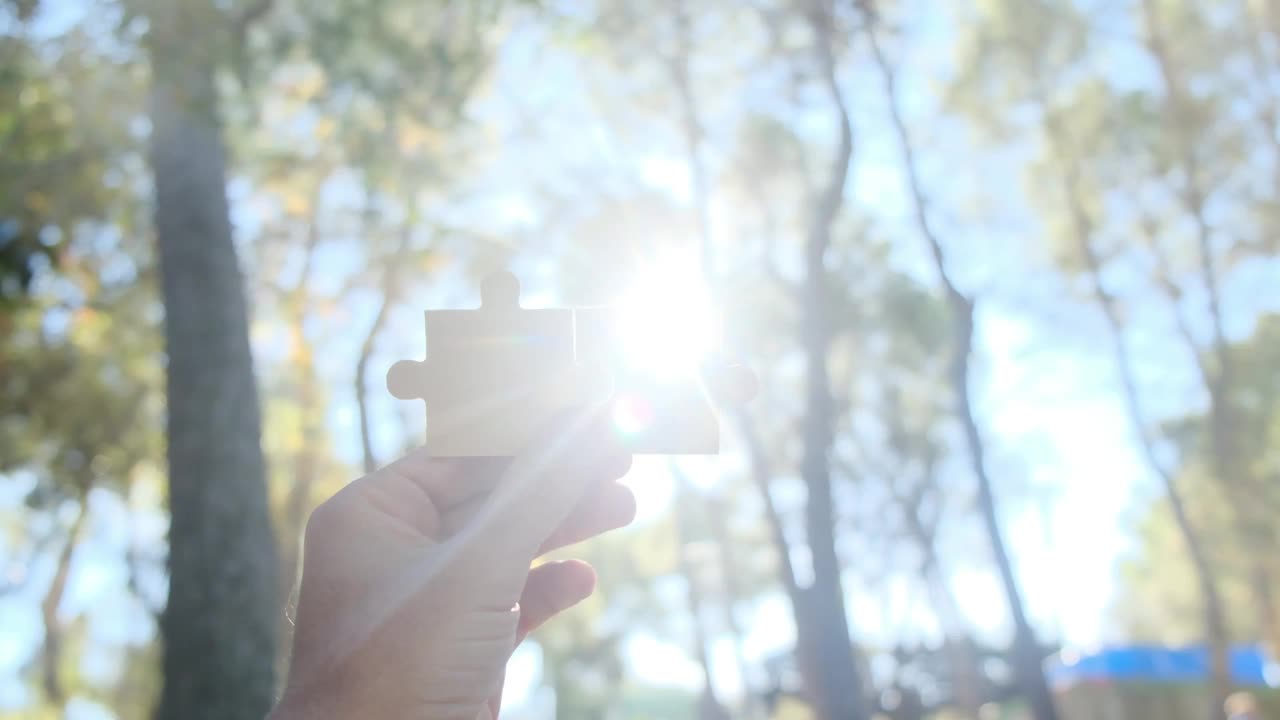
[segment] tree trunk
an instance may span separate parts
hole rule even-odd
[[[1214,567],[1187,510],[1185,501],[1171,471],[1159,460],[1138,395],[1135,369],[1124,338],[1124,331],[1115,299],[1102,283],[1102,264],[1093,245],[1093,224],[1080,197],[1078,171],[1063,143],[1063,132],[1056,122],[1050,118],[1048,125],[1051,146],[1064,167],[1063,184],[1076,245],[1091,279],[1093,294],[1107,324],[1128,419],[1148,467],[1160,480],[1196,575],[1205,617],[1205,640],[1210,652],[1211,697],[1208,718],[1221,718],[1223,705],[1231,690],[1231,681],[1228,660],[1229,639],[1225,615]]]
[[[226,21],[211,2],[150,2],[148,48],[152,70],[150,158],[155,177],[155,215],[164,302],[167,364],[169,498],[171,511],[168,602],[161,618],[163,686],[157,717],[163,720],[260,720],[271,708],[274,693],[273,666],[279,621],[276,580],[276,549],[267,507],[257,391],[253,372],[244,289],[233,242],[225,188],[225,152],[219,125],[215,68],[218,50],[217,31]]]
[[[752,478],[760,495],[770,529],[770,533],[778,558],[780,579],[791,603],[797,634],[795,654],[805,697],[816,706],[820,691],[818,684],[819,671],[814,639],[818,635],[811,626],[811,615],[808,611],[808,589],[799,586],[780,512],[773,500],[769,487],[773,474],[764,446],[749,416],[740,410],[737,415],[738,424],[748,451]]]
[[[1106,320],[1111,337],[1112,349],[1120,378],[1127,415],[1148,467],[1160,479],[1180,534],[1185,544],[1195,572],[1204,613],[1205,637],[1210,653],[1211,698],[1208,718],[1222,717],[1224,703],[1232,687],[1228,661],[1229,638],[1225,615],[1214,567],[1187,511],[1185,501],[1172,474],[1159,460],[1141,408],[1133,363],[1128,351],[1115,300],[1102,284],[1101,265],[1090,239],[1092,232],[1077,194],[1072,190],[1074,183],[1069,172],[1067,181],[1079,250],[1085,259],[1092,281],[1094,294]]]
[[[363,470],[367,475],[378,469],[378,459],[373,447],[372,432],[372,419],[369,412],[367,383],[368,367],[373,355],[375,344],[390,317],[391,309],[399,293],[399,274],[395,267],[396,257],[387,263],[389,264],[383,278],[383,297],[373,321],[362,342],[354,376],[354,389],[358,410],[362,448]],[[406,228],[405,235],[409,235],[410,231]]]
[[[909,188],[912,195],[917,227],[927,245],[943,285],[953,318],[955,342],[951,381],[957,404],[957,415],[962,424],[973,471],[977,480],[979,506],[1014,625],[1014,668],[1019,686],[1026,698],[1036,720],[1056,720],[1057,715],[1042,667],[1041,648],[1028,619],[1000,525],[992,484],[985,463],[985,447],[973,412],[969,387],[969,374],[974,332],[974,303],[955,287],[948,272],[941,243],[930,222],[927,206],[915,161],[913,146],[898,104],[893,70],[881,50],[872,23],[868,34],[885,86],[892,120],[904,159]]]
[[[1255,489],[1251,488],[1246,467],[1249,460],[1241,457],[1236,443],[1238,419],[1231,401],[1235,378],[1231,349],[1225,335],[1221,299],[1211,241],[1212,232],[1205,214],[1206,189],[1202,185],[1195,137],[1196,129],[1184,127],[1183,120],[1195,112],[1185,96],[1183,80],[1165,41],[1157,7],[1151,0],[1144,0],[1143,8],[1148,38],[1148,48],[1154,56],[1172,113],[1171,127],[1178,136],[1174,138],[1180,150],[1185,183],[1181,199],[1195,226],[1201,278],[1205,288],[1212,331],[1212,351],[1217,360],[1216,373],[1204,372],[1204,380],[1210,395],[1210,429],[1212,465],[1216,476],[1234,510],[1241,547],[1250,550],[1250,585],[1261,631],[1274,652],[1280,650],[1280,620],[1273,604],[1267,555],[1264,550],[1272,521],[1266,509],[1253,504]],[[1191,352],[1199,352],[1193,344]]]
[[[992,485],[985,463],[985,447],[973,413],[968,383],[974,328],[974,304],[952,288],[949,293],[955,316],[957,343],[952,379],[973,471],[977,479],[980,512],[992,549],[1014,625],[1014,671],[1019,687],[1026,698],[1036,720],[1056,720],[1057,715],[1043,670],[1040,645],[1026,615],[1020,591],[999,522]]]
[[[829,317],[826,258],[835,221],[843,204],[847,175],[853,152],[852,126],[835,73],[835,61],[830,41],[832,26],[828,8],[816,1],[808,8],[807,17],[814,36],[814,46],[824,85],[837,116],[838,130],[837,146],[826,181],[814,203],[805,244],[805,280],[803,290],[801,339],[805,360],[806,389],[801,474],[807,490],[806,513],[806,535],[812,561],[813,583],[801,593],[805,603],[795,608],[798,631],[807,635],[815,656],[809,659],[808,670],[816,675],[810,683],[819,715],[823,720],[864,720],[870,713],[854,653],[844,599],[839,560],[836,551],[830,460],[833,438],[834,406],[830,384],[828,358],[833,334]]]
[[[366,474],[372,474],[378,467],[378,461],[373,447],[372,434],[372,420],[369,413],[367,391],[367,382],[368,366],[372,356],[376,340],[386,322],[390,310],[391,298],[389,292],[383,298],[372,324],[363,340],[354,376],[354,391],[358,409],[362,447],[363,469]]]

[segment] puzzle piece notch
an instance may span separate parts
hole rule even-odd
[[[479,456],[516,454],[526,448],[558,413],[571,407],[606,401],[611,393],[610,375],[604,365],[583,366],[575,362],[573,312],[567,309],[524,309],[519,306],[520,282],[508,272],[488,276],[481,287],[481,307],[477,310],[445,310],[425,312],[428,360],[396,362],[387,375],[388,388],[396,398],[426,400],[428,446],[436,456]]]

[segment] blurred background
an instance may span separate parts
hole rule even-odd
[[[640,502],[634,526],[566,551],[598,567],[599,591],[521,646],[508,669],[503,717],[527,719],[1150,718],[1280,717],[1280,529],[1280,4],[1269,0],[862,0],[2,0],[0,13],[0,718],[262,717],[287,660],[288,607],[299,564],[299,535],[310,509],[345,483],[422,441],[423,405],[391,399],[383,379],[394,360],[424,357],[423,309],[476,307],[480,276],[498,267],[518,273],[527,307],[610,303],[640,268],[699,281],[724,312],[727,351],[759,374],[762,392],[746,410],[721,416],[724,451],[716,458],[640,458],[628,480]]]

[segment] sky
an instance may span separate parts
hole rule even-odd
[[[1121,638],[1107,620],[1118,563],[1130,549],[1132,514],[1153,496],[1154,486],[1136,453],[1107,353],[1097,345],[1097,318],[1071,317],[1065,327],[1044,320],[1061,287],[1033,287],[994,297],[980,306],[979,360],[974,386],[998,484],[1034,486],[1045,499],[1031,502],[1023,492],[1001,508],[1009,545],[1033,619],[1048,637],[1081,649]],[[619,148],[610,129],[599,124],[598,79],[566,48],[535,32],[524,32],[504,45],[492,87],[475,109],[477,118],[494,124],[494,154],[477,182],[487,186],[497,210],[488,218],[498,226],[527,224],[538,212],[538,197],[528,190],[548,181],[572,187],[583,167],[606,165],[687,203],[690,183],[671,128],[654,128],[647,139]],[[161,478],[149,478],[127,499],[103,492],[92,496],[90,535],[76,556],[70,590],[59,613],[65,618],[88,616],[96,644],[110,648],[144,640],[155,628],[146,611],[121,593],[127,578],[120,558],[128,547],[158,543],[164,532],[164,518],[155,512]],[[356,466],[360,452],[347,374],[359,338],[374,312],[372,298],[355,298],[323,337],[335,350],[321,358],[323,371],[335,379],[331,424],[342,456]],[[45,581],[32,583],[33,591],[0,598],[0,626],[15,629],[0,638],[0,707],[22,701],[25,691],[13,676],[39,644],[38,592]],[[886,222],[910,225],[910,209],[891,143],[860,146],[851,182],[853,200],[876,208]],[[931,109],[933,86],[948,73],[947,17],[942,13],[924,13],[912,34],[913,69],[901,78],[909,113],[920,117]],[[1027,254],[1024,220],[1017,208],[1007,208],[1013,228],[977,239],[954,235],[957,244],[989,249],[981,258],[955,258],[962,278],[971,288],[986,288],[992,279],[1042,261]],[[952,581],[969,622],[993,636],[1007,631],[1003,596],[986,558],[959,551],[951,554]],[[643,682],[695,687],[697,672],[684,648],[638,632],[626,644],[632,671]],[[904,621],[928,624],[927,617],[902,617],[904,586],[891,582],[885,593],[848,592],[856,637],[869,641],[893,634]],[[775,595],[757,602],[748,623],[747,658],[758,659],[788,647],[793,633],[786,599]],[[421,314],[409,309],[398,313],[370,371],[372,387],[395,359],[424,356]],[[537,689],[538,651],[532,644],[514,657],[509,677],[510,709],[547,710],[546,691]],[[662,463],[640,462],[628,481],[638,494],[641,523],[660,515],[671,498],[672,486]],[[424,285],[413,299],[423,307],[470,307],[476,293],[451,280]],[[375,437],[382,458],[390,455],[399,439],[397,402],[375,396],[373,410],[383,421]],[[889,138],[880,101],[860,94],[854,112],[861,135]],[[765,108],[776,102],[765,85],[712,101],[713,118],[735,113],[742,103]],[[716,686],[732,696],[740,687],[727,639],[717,638],[713,648]],[[1260,268],[1235,287],[1227,304],[1255,309],[1272,269]],[[339,246],[321,262],[322,282],[338,287],[354,256]],[[985,181],[1015,188],[1016,142],[1011,159],[987,158]],[[1170,363],[1174,389],[1186,378],[1185,362],[1167,359],[1160,348],[1139,349],[1140,363]],[[1155,391],[1147,394],[1160,411],[1194,407],[1194,396]],[[919,249],[903,248],[894,258],[904,270],[931,278]],[[0,482],[0,507],[13,508],[22,500],[22,478]],[[533,274],[526,283],[534,302],[558,300],[547,278]],[[252,199],[240,198],[233,209],[242,234],[256,223]],[[950,182],[946,155],[926,159],[930,182]],[[110,675],[113,654],[107,651],[88,654],[89,671]],[[257,352],[274,353],[269,327],[256,336]],[[1117,83],[1142,83],[1141,70],[1116,70]],[[50,575],[48,558],[25,570],[35,579]],[[656,120],[624,118],[619,123],[633,132]],[[76,718],[98,717],[93,708],[77,706]],[[535,147],[520,141],[530,132],[544,141]],[[848,81],[862,89],[875,80],[859,76]],[[723,141],[731,129],[721,126],[710,142]]]

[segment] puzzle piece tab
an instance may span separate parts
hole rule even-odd
[[[488,277],[481,286],[481,309],[426,311],[425,318],[428,358],[425,362],[401,361],[392,366],[387,377],[388,390],[399,399],[425,399],[427,410],[427,445],[436,456],[510,456],[524,449],[559,411],[608,397],[607,376],[581,368],[574,360],[573,312],[566,309],[524,309],[519,306],[519,282],[507,272]]]

